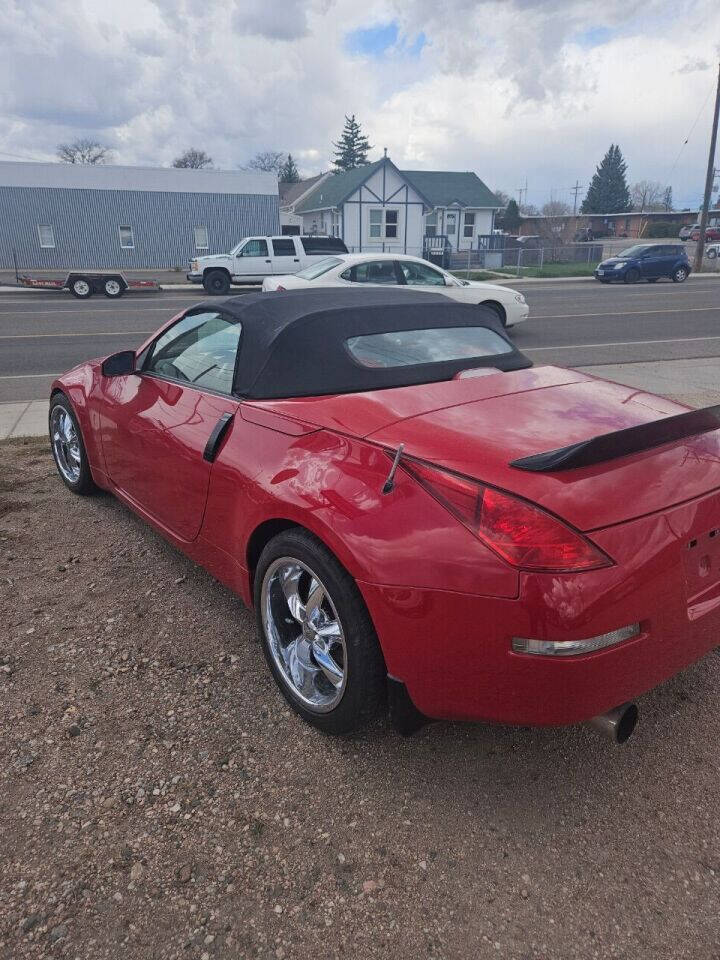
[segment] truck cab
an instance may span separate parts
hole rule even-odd
[[[230,253],[197,257],[191,260],[187,279],[193,283],[202,284],[208,294],[226,295],[232,285],[259,284],[268,276],[293,274],[330,255],[348,252],[345,243],[337,237],[296,235],[292,236],[261,236],[243,238]]]

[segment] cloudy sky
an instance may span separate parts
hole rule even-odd
[[[118,163],[165,166],[188,145],[206,149],[222,169],[241,166],[259,149],[292,151],[304,174],[326,169],[345,114],[355,112],[380,157],[384,146],[399,168],[473,170],[489,185],[515,194],[527,177],[529,201],[540,205],[551,197],[572,202],[570,189],[577,180],[585,186],[610,142],[619,143],[627,161],[629,181],[650,179],[672,184],[677,206],[697,206],[703,190],[720,39],[719,0],[566,0],[214,0],[8,0],[0,35],[0,159],[53,159],[57,143],[88,135],[112,146]]]

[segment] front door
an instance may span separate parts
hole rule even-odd
[[[642,256],[640,261],[642,276],[648,279],[653,279],[665,274],[665,268],[664,247],[657,245],[645,252]]]
[[[107,472],[114,485],[152,518],[180,539],[190,541],[196,538],[202,525],[212,463],[206,456],[209,441],[219,424],[235,414],[239,403],[230,395],[240,334],[240,323],[215,311],[203,311],[186,315],[162,334],[146,354],[138,373],[108,379],[105,394],[102,440]],[[225,436],[233,429],[231,420],[224,430]]]
[[[272,273],[272,262],[267,240],[263,238],[254,238],[247,241],[237,252],[234,259],[233,276],[240,280],[261,280]]]

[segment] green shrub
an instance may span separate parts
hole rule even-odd
[[[668,221],[650,221],[643,235],[646,238],[659,238],[676,237],[679,232],[679,228],[678,224]]]

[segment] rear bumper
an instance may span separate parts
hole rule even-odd
[[[429,717],[538,726],[578,723],[605,712],[654,688],[720,645],[720,548],[712,559],[713,583],[700,592],[700,582],[686,580],[687,539],[701,527],[712,528],[720,497],[714,497],[591,535],[594,540],[619,562],[614,567],[575,575],[523,574],[518,599],[483,597],[434,589],[403,588],[359,583],[380,639],[389,674],[404,682],[415,706]],[[513,636],[551,640],[574,640],[591,638],[634,623],[642,625],[638,636],[594,653],[562,658],[514,653],[511,645]],[[714,548],[699,536],[698,560]]]

